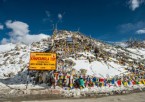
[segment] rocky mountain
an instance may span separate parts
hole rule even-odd
[[[128,41],[120,42],[111,42],[111,44],[118,46],[129,48],[145,48],[145,41],[135,40],[137,39],[133,40],[135,39],[129,39]]]
[[[26,83],[27,77],[27,71],[29,63],[30,52],[53,52],[57,53],[57,70],[62,71],[64,71],[70,73],[74,73],[81,74],[85,73],[88,75],[95,75],[99,77],[112,77],[116,75],[121,75],[130,73],[128,68],[132,67],[139,68],[139,70],[143,72],[144,72],[140,67],[144,66],[145,64],[145,50],[144,46],[136,47],[124,47],[112,45],[103,42],[89,37],[79,32],[75,32],[63,30],[55,30],[50,38],[43,39],[39,42],[35,42],[29,45],[21,44],[14,44],[0,45],[1,50],[0,51],[0,79],[10,79],[12,80],[8,82],[17,83]]]
[[[145,42],[144,41],[134,40],[130,40],[125,43],[129,46],[127,47],[136,48],[145,48]]]

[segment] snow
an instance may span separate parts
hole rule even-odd
[[[77,54],[81,54],[87,57],[96,57],[94,55],[88,52],[80,52]]]
[[[10,75],[8,74],[13,73],[14,75],[11,81],[15,84],[9,86],[14,87],[25,88],[25,84],[27,77],[27,67],[29,62],[30,52],[33,51],[35,52],[44,50],[49,47],[48,46],[49,42],[42,42],[41,40],[40,44],[35,44],[40,46],[41,47],[35,46],[36,47],[29,45],[17,44],[12,44],[0,45],[0,79],[4,79],[9,78],[4,75]],[[121,75],[126,73],[127,75],[128,71],[124,69],[128,67],[127,66],[123,66],[118,64],[119,63],[112,62],[115,61],[119,61],[115,58],[110,57],[110,58],[113,61],[110,62],[104,62],[102,58],[97,58],[101,61],[97,61],[95,58],[96,58],[91,52],[80,52],[75,54],[80,55],[84,55],[76,59],[70,57],[66,59],[70,59],[76,64],[72,67],[79,71],[81,69],[86,69],[87,71],[87,75],[94,75],[98,77],[104,77],[104,78],[108,77],[112,77],[116,75]],[[138,55],[143,55],[145,59],[145,49],[141,49],[127,48],[128,52],[129,51],[134,53],[129,53],[128,57],[129,56],[130,56],[135,59],[139,59],[137,58],[143,59]],[[105,51],[107,51],[115,54],[119,52],[125,52],[127,51],[123,50],[120,48],[111,47],[106,45],[106,46],[101,48]],[[117,90],[120,88],[113,87],[107,88],[109,87],[105,87],[101,88],[95,88],[91,90],[98,90],[102,92],[105,91],[113,90]],[[86,58],[88,57],[92,57],[92,59],[95,59],[93,62],[88,62],[90,61]],[[100,48],[101,45],[105,46],[101,43],[97,42],[97,43]],[[19,51],[15,50],[17,45],[20,49]],[[60,35],[56,38],[61,39],[66,38],[64,37],[59,37]],[[0,83],[0,86],[4,86],[5,88],[5,84]],[[19,63],[20,59],[24,62],[23,63]],[[5,55],[7,52],[8,56],[4,57],[4,53]],[[11,64],[10,61],[14,61],[14,64]],[[30,88],[35,86],[32,85],[28,85],[30,86]],[[18,74],[21,70],[22,72],[20,75]],[[63,53],[64,52],[58,51],[59,53]],[[21,54],[15,55],[18,52]],[[36,86],[37,89],[40,86]],[[16,83],[19,83],[17,86]],[[89,89],[85,89],[83,90],[87,90]],[[132,61],[131,59],[128,60]],[[6,64],[3,63],[6,62]],[[70,32],[65,32],[68,33]],[[105,47],[107,46],[108,48]]]
[[[134,59],[138,60],[138,61],[142,59],[145,59],[145,49],[143,48],[137,49],[139,48],[134,49],[136,48],[127,48],[127,50],[135,54],[131,54],[130,52],[130,56]]]
[[[8,75],[11,74],[15,77],[16,77],[15,79],[17,79],[17,77],[19,78],[17,75],[18,75],[18,72],[25,71],[25,68],[26,70],[29,62],[30,54],[31,50],[35,50],[36,51],[35,49],[42,50],[47,46],[48,48],[48,45],[45,45],[45,47],[43,43],[40,43],[40,48],[34,47],[30,45],[19,44],[13,45],[15,44],[11,44],[1,45],[0,47],[4,48],[2,49],[0,49],[1,50],[0,55],[1,56],[0,59],[0,79],[4,79],[8,78]],[[3,56],[4,54],[8,54],[9,55],[5,57]],[[15,49],[17,48],[15,47],[20,48],[19,50]],[[20,63],[20,61],[21,59],[22,63]],[[19,53],[17,56],[16,53]],[[12,63],[9,62],[14,62]],[[41,46],[42,44],[43,46]],[[20,77],[22,77],[21,75]]]
[[[0,45],[0,53],[3,52],[10,51],[10,50],[15,48],[16,45],[11,43],[3,45]]]
[[[114,44],[122,47],[127,47],[128,45],[124,42],[117,42]]]
[[[112,93],[113,96],[113,93],[111,92],[115,92],[113,91],[119,92],[123,92],[125,90],[131,90],[141,88],[145,88],[145,86],[143,85],[137,85],[124,87],[123,84],[121,87],[113,86],[108,87],[110,86],[99,87],[95,87],[97,86],[88,88],[87,87],[83,89],[79,90],[81,89],[64,90],[63,91],[63,95],[68,96],[66,97],[71,97],[73,94],[74,97],[78,97],[82,95],[85,95],[85,93],[90,93],[88,94],[95,93],[107,93],[111,94]]]
[[[143,49],[138,49],[128,48],[126,49],[134,53],[141,55],[145,55],[145,49],[141,48]]]
[[[117,54],[117,51],[112,49],[104,49],[104,50],[113,54]]]
[[[121,75],[123,73],[128,72],[124,69],[128,66],[122,66],[118,64],[113,62],[113,61],[117,61],[117,60],[113,58],[109,58],[112,59],[112,62],[106,62],[108,63],[103,62],[103,59],[102,62],[96,61],[94,61],[90,63],[85,57],[95,57],[91,52],[80,52],[76,54],[82,54],[84,57],[80,57],[79,60],[76,60],[70,57],[69,59],[70,59],[76,63],[73,67],[74,68],[79,71],[81,69],[85,69],[87,70],[87,74],[90,75],[95,75],[99,77],[104,77],[106,78],[108,76],[112,77],[116,75]],[[8,63],[9,64],[5,66],[3,65],[1,66],[0,73],[0,78],[5,78],[4,75],[4,74],[9,75],[7,74],[12,73],[16,74],[22,69],[26,66],[28,65],[29,59],[30,49],[32,50],[36,50],[36,49],[40,50],[36,47],[27,46],[21,45],[20,45],[18,46],[22,48],[26,47],[26,49],[21,49],[19,52],[21,53],[18,55],[13,57],[13,55],[12,57],[11,55],[9,60],[15,59],[13,60],[17,63],[16,64],[12,64],[12,65]],[[145,54],[145,50],[143,49],[133,49],[129,48],[131,49],[127,49],[135,53],[137,53],[137,50],[140,51],[141,54]],[[0,58],[0,63],[1,61],[0,65],[1,64],[7,59],[5,58]],[[23,64],[18,64],[18,63],[20,59],[20,56],[24,62]],[[137,59],[139,56],[132,54],[130,54],[132,57]],[[4,48],[5,48],[11,45],[12,44],[6,44],[8,45],[3,45]],[[10,52],[14,53],[16,52],[15,50]],[[10,46],[13,47],[14,50],[14,48],[14,46]],[[46,46],[42,47],[45,48],[45,47]],[[3,49],[4,52],[5,49]],[[42,42],[41,45],[43,44]],[[113,53],[113,48],[112,51]],[[114,52],[116,52],[115,50]],[[27,51],[24,51],[25,50]]]
[[[123,66],[118,65],[112,62],[108,64],[112,65],[110,66],[103,62],[95,61],[91,63],[90,64],[88,60],[76,60],[72,58],[68,58],[72,60],[77,64],[72,68],[74,68],[79,71],[81,69],[86,69],[87,71],[87,75],[94,75],[98,77],[102,77],[106,78],[108,76],[112,77],[116,75],[119,75],[126,72],[126,70],[124,68],[126,67],[122,68]]]

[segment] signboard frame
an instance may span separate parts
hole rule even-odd
[[[33,70],[44,71],[48,71],[57,70],[57,54],[53,52],[48,52],[50,53],[46,52],[48,53],[44,52],[30,52],[30,57],[28,70]],[[56,58],[56,60],[54,61],[56,61],[55,65],[55,69],[51,69],[47,68],[43,69],[39,68],[40,69],[35,69],[31,68],[30,64],[31,62],[30,63],[31,59],[31,54],[33,53],[37,54],[37,53],[50,54],[55,54]]]

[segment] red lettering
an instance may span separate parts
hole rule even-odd
[[[34,60],[49,60],[49,58],[43,57],[32,57],[29,59]]]

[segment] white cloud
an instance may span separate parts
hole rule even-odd
[[[145,28],[139,30],[137,30],[136,33],[139,34],[145,34]]]
[[[4,28],[4,26],[0,24],[0,30],[3,30]]]
[[[19,21],[12,21],[10,20],[6,22],[6,27],[12,30],[13,31],[9,32],[9,39],[3,38],[1,42],[1,44],[11,43],[15,43],[22,42],[26,44],[30,44],[34,42],[40,41],[40,40],[51,36],[44,34],[40,33],[42,34],[29,34],[29,25],[23,22]]]
[[[22,36],[28,34],[29,32],[28,28],[29,26],[25,23],[19,21],[15,21],[13,22],[10,20],[6,22],[6,24],[7,28],[12,29],[12,32],[8,33],[12,36]]]
[[[23,37],[19,36],[21,37],[17,37],[16,41],[17,39],[17,42],[22,42],[26,44],[28,44],[39,41],[42,39],[44,39],[50,36],[47,35],[42,33],[41,34],[31,35],[29,34]]]
[[[133,11],[139,7],[143,2],[144,4],[144,0],[131,0],[129,1],[130,9]]]

